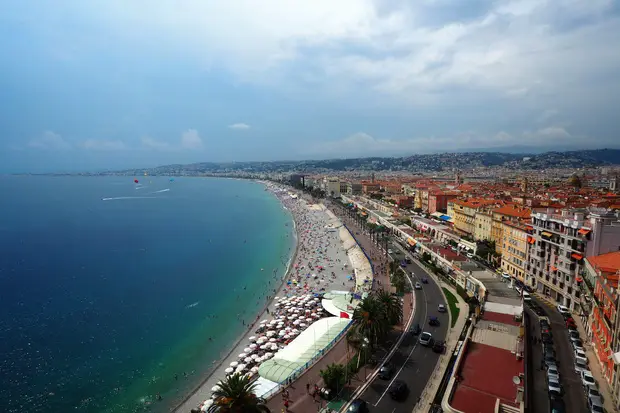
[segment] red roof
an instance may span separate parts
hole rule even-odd
[[[594,268],[599,269],[604,272],[615,273],[620,270],[620,251],[612,252],[595,256],[588,257],[587,259]]]
[[[483,344],[470,342],[460,368],[458,383],[450,404],[454,408],[465,413],[494,413],[495,399],[500,398],[502,403],[515,406],[514,402],[517,394],[516,386],[513,382],[513,377],[518,376],[524,372],[523,360],[517,360],[514,354],[507,350]]]
[[[531,210],[526,208],[519,208],[512,205],[507,205],[500,208],[494,209],[493,213],[525,219],[530,218],[531,214]]]
[[[485,311],[482,317],[482,320],[488,320],[486,321],[501,323],[516,326],[520,326],[520,322],[515,321],[513,316],[508,314],[504,314],[495,312]]]

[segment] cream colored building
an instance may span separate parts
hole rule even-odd
[[[496,202],[494,200],[476,199],[468,199],[466,200],[453,200],[448,202],[448,209],[452,206],[454,223],[454,227],[457,232],[462,235],[469,235],[473,237],[475,234],[475,222],[476,213],[480,211],[481,212],[487,210],[485,209]]]
[[[474,228],[474,239],[478,241],[479,240],[491,240],[491,231],[492,227],[493,219],[491,214],[483,211],[479,211],[475,213]]]
[[[528,232],[532,231],[526,226],[516,222],[506,221],[501,224],[503,225],[501,244],[502,253],[501,266],[502,270],[509,275],[523,282],[526,272],[528,241]]]

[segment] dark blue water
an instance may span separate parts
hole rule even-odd
[[[249,321],[264,304],[265,296],[275,285],[273,269],[281,276],[291,251],[293,235],[289,217],[274,198],[258,184],[246,181],[188,178],[139,177],[144,187],[135,186],[132,177],[0,177],[0,412],[122,412],[166,409],[189,391],[243,330],[241,319]],[[158,392],[165,398],[162,402],[152,401]]]

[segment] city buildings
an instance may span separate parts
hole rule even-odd
[[[502,233],[505,221],[518,221],[530,219],[531,210],[517,205],[506,205],[492,210],[492,217],[491,240],[495,241],[496,251],[497,253],[502,254],[503,238]]]
[[[474,232],[475,218],[476,213],[480,211],[484,211],[492,205],[498,204],[496,200],[493,200],[474,198],[468,199],[455,199],[448,202],[449,208],[453,215],[454,221],[454,228],[460,235],[473,236]]]
[[[532,215],[531,220],[532,233],[528,239],[528,261],[525,280],[526,284],[536,288],[538,292],[573,310],[579,310],[580,292],[577,283],[584,271],[584,258],[620,250],[620,223],[617,216],[612,211],[604,209],[564,209],[560,211],[548,209],[544,212],[537,212]]]
[[[524,282],[527,261],[528,241],[528,235],[532,232],[532,228],[521,223],[510,221],[505,221],[501,223],[503,227],[501,232],[502,236],[501,242],[502,246],[501,268],[506,273],[512,277]]]

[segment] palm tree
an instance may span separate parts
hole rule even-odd
[[[361,301],[354,311],[353,316],[353,320],[356,324],[355,328],[360,335],[367,338],[372,346],[376,345],[379,339],[383,337],[388,330],[389,324],[381,303],[376,298],[374,295],[369,295]]]
[[[346,367],[344,365],[332,363],[333,364],[327,365],[325,369],[320,371],[320,374],[326,387],[335,393],[338,393],[343,387],[345,383],[346,371],[345,372]]]
[[[403,313],[402,304],[399,298],[395,296],[384,290],[379,290],[376,294],[377,299],[381,305],[385,315],[386,319],[389,321],[391,325],[396,325],[402,321]]]
[[[252,383],[248,376],[238,373],[229,376],[219,384],[219,389],[214,392],[214,404],[210,407],[208,411],[214,413],[271,413],[265,404],[265,400],[257,396],[253,393],[256,384]]]

